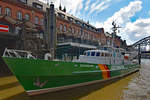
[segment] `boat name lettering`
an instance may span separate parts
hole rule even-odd
[[[94,67],[94,65],[86,65],[80,64],[80,67]]]
[[[124,69],[124,66],[122,65],[120,66],[113,66],[112,65],[111,70],[119,70]]]

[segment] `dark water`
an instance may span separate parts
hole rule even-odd
[[[96,84],[88,86],[80,87],[67,90],[65,90],[57,92],[49,93],[36,96],[29,96],[24,92],[7,99],[8,100],[150,100],[150,60],[143,60],[141,70],[138,72],[128,76],[121,79],[116,80],[109,82],[108,82],[101,84]],[[23,89],[22,87],[21,89]]]

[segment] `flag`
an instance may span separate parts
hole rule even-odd
[[[9,32],[9,26],[5,25],[0,25],[0,32]]]

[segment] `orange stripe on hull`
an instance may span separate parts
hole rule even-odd
[[[103,64],[98,64],[99,67],[102,72],[103,78],[104,79],[108,79],[110,76],[110,72],[107,66]]]
[[[109,79],[110,77],[110,71],[108,67],[109,66],[104,65],[104,66],[107,71],[107,75]]]

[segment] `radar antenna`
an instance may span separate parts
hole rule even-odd
[[[112,32],[113,30],[112,35],[112,47],[114,47],[114,39],[117,33],[117,29],[118,30],[118,34],[120,31],[118,29],[121,28],[123,28],[118,25],[118,27],[115,22],[114,20],[112,23],[113,28],[112,26]]]

